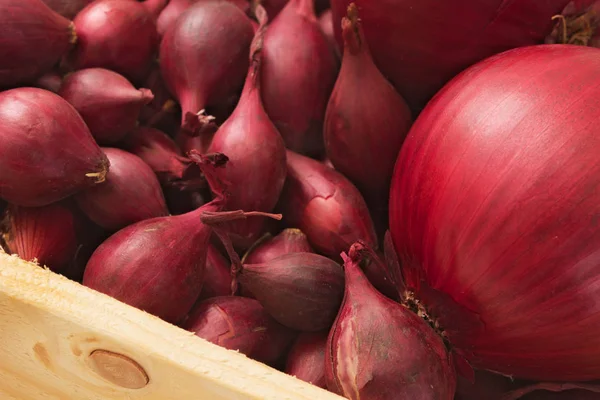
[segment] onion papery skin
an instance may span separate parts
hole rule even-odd
[[[287,157],[288,174],[277,209],[283,214],[283,221],[289,226],[298,228],[306,234],[310,243],[316,251],[338,260],[341,251],[347,250],[351,244],[358,240],[362,240],[373,248],[377,248],[377,239],[372,221],[365,201],[356,187],[340,173],[320,162],[287,150]]]
[[[24,0],[20,1],[8,0],[1,0],[0,5],[0,26],[2,26],[0,37],[0,88],[14,87],[31,81],[51,69],[70,48],[75,39],[73,24],[67,19],[56,13],[40,0]]]
[[[361,192],[373,210],[380,208],[387,210],[390,183],[397,155],[412,123],[411,113],[405,101],[375,66],[366,42],[355,6],[349,6],[348,17],[343,18],[344,50],[341,69],[333,91],[328,103],[324,128],[324,137],[327,156],[337,170],[353,182]]]
[[[84,120],[97,142],[101,144],[114,144],[136,128],[141,108],[154,99],[151,91],[147,89],[137,89],[123,76],[115,72],[101,68],[90,68],[77,71],[65,77],[58,94],[74,106]]]
[[[69,57],[69,65],[74,69],[94,68],[98,67],[115,71],[135,83],[143,82],[150,71],[152,60],[156,53],[159,41],[155,23],[153,17],[144,5],[136,1],[110,0],[96,0],[78,13],[74,20],[78,40],[77,45]]]
[[[410,0],[381,0],[376,2],[368,0],[331,0],[334,21],[340,21],[345,14],[349,3],[354,2],[358,6],[367,40],[375,61],[384,76],[388,77],[413,110],[419,111],[432,96],[447,82],[464,69],[485,58],[509,49],[542,43],[554,25],[553,16],[559,14],[571,0],[462,0],[441,3],[435,0],[414,1]],[[338,43],[342,43],[340,24],[334,24]]]
[[[75,195],[75,199],[83,212],[98,225],[113,232],[132,224],[147,219],[165,216],[169,214],[160,184],[154,172],[142,159],[131,153],[115,148],[101,148],[111,162],[111,168],[106,177],[106,181],[93,187],[86,189]]]
[[[86,6],[94,0],[41,0],[53,10],[57,13],[67,18],[71,19],[81,10]]]
[[[406,287],[430,310],[456,351],[475,367],[526,379],[580,381],[600,378],[600,285],[600,231],[596,223],[600,208],[600,165],[596,153],[600,140],[596,119],[600,112],[597,94],[600,89],[600,50],[591,48],[560,45],[541,45],[512,50],[488,59],[469,69],[453,80],[433,99],[414,124],[402,148],[395,169],[390,198],[390,227],[396,250],[402,261]]]
[[[267,28],[264,39],[263,68],[261,79],[261,91],[265,110],[283,137],[287,147],[293,151],[311,156],[320,156],[323,152],[323,140],[322,133],[326,107],[337,76],[338,64],[314,13],[314,7],[311,0],[291,0],[270,24]]]
[[[72,106],[58,95],[42,89],[32,88],[17,88],[0,93],[0,197],[14,204],[31,207],[46,205],[63,199],[79,191],[103,181],[109,168],[109,161],[94,140],[83,120]]]
[[[160,62],[163,78],[168,88],[181,105],[182,111],[182,129],[196,134],[200,128],[197,114],[209,104],[220,104],[242,87],[248,68],[248,56],[254,31],[249,19],[237,6],[225,1],[201,1],[187,8],[179,17],[176,23],[164,35],[160,49]]]

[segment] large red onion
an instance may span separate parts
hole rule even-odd
[[[342,297],[344,289],[344,275],[340,265],[328,258],[312,253],[290,253],[261,264],[244,264],[237,276],[239,283],[253,295],[278,322],[292,329],[309,332],[314,332],[329,329],[337,313]]]
[[[559,13],[572,0],[461,0],[442,2],[435,0],[416,1],[412,0],[331,0],[334,21],[340,21],[352,1],[358,6],[368,43],[376,63],[384,75],[389,78],[413,109],[419,109],[449,80],[463,69],[489,56],[512,48],[542,43],[551,30],[554,23],[551,18]],[[341,29],[339,24],[334,24],[339,43],[341,43]],[[588,3],[594,0],[582,0]]]
[[[326,347],[325,362],[325,372],[328,389],[349,399],[390,400],[404,399],[419,400],[452,400],[455,392],[456,377],[450,356],[441,337],[422,319],[406,307],[393,301],[382,295],[370,284],[359,268],[360,256],[351,249],[348,256],[343,252],[346,287],[343,301],[334,325],[330,331]]]
[[[314,12],[313,0],[291,0],[268,27],[264,39],[262,84],[261,89],[265,110],[283,137],[288,148],[298,152],[310,155],[321,155],[323,148],[322,130],[327,103],[335,82],[337,71],[337,61],[319,25]]]
[[[278,207],[284,216],[284,221],[290,226],[299,228],[306,234],[310,242],[316,250],[330,257],[339,257],[340,252],[348,248],[355,241],[362,240],[372,247],[377,247],[377,240],[371,218],[366,204],[359,191],[340,173],[313,159],[288,151],[287,157],[288,174]]]
[[[182,107],[182,129],[197,134],[205,120],[200,113],[208,104],[220,103],[237,91],[242,86],[248,67],[248,54],[254,31],[249,19],[237,6],[225,1],[198,2],[181,14],[176,24],[166,32],[160,46],[160,65],[165,82]]]
[[[0,0],[0,44],[0,87],[11,87],[31,81],[52,68],[69,49],[76,39],[72,22],[53,11],[40,0]]]
[[[449,83],[430,103],[415,123],[400,153],[392,183],[390,201],[390,227],[397,252],[403,261],[403,273],[409,293],[422,303],[445,332],[454,349],[474,366],[517,377],[540,380],[587,380],[600,378],[600,286],[596,283],[600,278],[600,230],[596,223],[600,211],[600,167],[596,150],[600,145],[597,117],[600,113],[597,94],[600,89],[600,49],[560,45],[542,45],[513,50],[491,58],[471,68]]]
[[[111,165],[110,169],[104,182],[82,191],[75,196],[77,203],[87,216],[98,225],[110,231],[115,231],[139,221],[169,215],[159,181],[150,167],[140,158],[123,150],[112,148],[102,148]]]
[[[62,97],[75,107],[84,120],[97,142],[104,144],[111,144],[119,141],[136,127],[141,108],[153,99],[153,93],[147,89],[137,89],[123,76],[110,70],[99,68],[90,68],[77,71],[66,76],[58,93]]]
[[[324,127],[324,137],[327,156],[337,170],[347,177],[356,185],[372,208],[379,207],[387,209],[390,182],[398,152],[412,122],[411,113],[405,101],[379,71],[373,62],[366,42],[355,3],[351,3],[348,10],[348,15],[342,19],[344,42],[344,49],[341,69],[328,105]]]
[[[254,359],[271,365],[280,359],[291,343],[295,336],[294,332],[284,327],[271,318],[257,300],[240,297],[224,296],[206,300],[195,306],[183,328],[193,332],[199,337],[231,350],[236,350]]]
[[[98,67],[112,70],[123,75],[133,82],[142,82],[148,74],[158,45],[158,36],[153,17],[143,4],[136,1],[110,0],[96,0],[77,14],[74,20],[78,41],[76,48],[70,55],[69,62],[73,68],[77,69]]]
[[[42,206],[60,200],[85,188],[104,181],[109,165],[108,160],[95,142],[84,122],[75,109],[66,101],[52,92],[35,88],[19,88],[6,91],[0,93],[0,196],[13,204],[28,206]]]
[[[59,14],[67,18],[71,19],[81,10],[86,6],[94,0],[41,0],[53,10]]]
[[[250,57],[250,66],[241,98],[234,112],[221,126],[213,138],[209,152],[221,152],[227,154],[232,163],[228,168],[219,172],[222,180],[230,183],[230,197],[227,205],[228,209],[245,209],[271,212],[278,200],[285,181],[286,173],[286,152],[284,142],[263,108],[260,92],[260,77],[262,73],[262,50],[260,46],[263,33],[262,28],[257,34]],[[261,236],[265,223],[264,219],[256,218],[237,222],[229,227],[228,231],[235,245],[242,248],[248,248]]]

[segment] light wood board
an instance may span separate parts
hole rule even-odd
[[[126,399],[163,400],[176,399],[245,400],[260,399],[283,400],[338,400],[342,398],[251,360],[241,354],[218,347],[157,318],[16,257],[7,255],[0,250],[0,399],[35,400],[95,400]],[[139,365],[122,372],[109,362],[131,359]],[[113,379],[122,380],[115,384]]]

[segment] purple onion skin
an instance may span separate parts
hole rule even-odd
[[[142,107],[150,102],[153,97],[152,92],[147,89],[137,89],[123,76],[115,72],[101,68],[89,68],[80,70],[66,76],[58,93],[62,97],[75,107],[84,120],[97,142],[101,144],[112,144],[119,141],[136,128],[138,118]]]
[[[365,201],[356,187],[344,176],[320,162],[298,154],[288,150],[287,155],[288,174],[285,185],[281,195],[278,208],[284,216],[284,221],[287,225],[301,229],[306,235],[309,241],[318,252],[338,260],[340,252],[348,249],[352,243],[358,240],[362,240],[373,248],[377,248],[377,240],[374,227]]]
[[[66,18],[71,19],[81,10],[94,0],[42,0],[44,3],[57,13],[61,15]]]
[[[177,323],[187,315],[200,294],[204,280],[207,251],[212,229],[201,222],[200,217],[203,211],[219,211],[221,207],[213,201],[193,212],[177,216],[160,217],[142,221],[124,228],[113,235],[98,247],[87,264],[83,280],[84,285],[159,317],[168,322]]]
[[[187,9],[180,16],[177,23],[166,32],[160,46],[160,62],[162,74],[167,87],[180,103],[182,110],[182,126],[185,131],[195,132],[199,129],[196,114],[210,104],[220,104],[239,90],[243,83],[248,67],[248,54],[254,31],[249,19],[239,8],[227,1],[198,2]]]
[[[313,332],[329,329],[338,311],[344,289],[344,277],[343,271],[339,264],[325,257],[311,253],[291,253],[279,257],[263,264],[244,264],[241,272],[238,277],[239,283],[255,297],[276,320],[285,326],[298,331]]]
[[[75,39],[72,22],[56,13],[40,0],[0,0],[0,24],[1,28],[0,37],[0,87],[12,87],[33,81],[44,73],[51,69],[70,48]]]
[[[294,151],[316,157],[323,154],[323,142],[322,131],[327,103],[335,82],[338,68],[337,61],[319,25],[314,12],[313,0],[291,0],[270,24],[266,31],[264,39],[264,66],[261,79],[262,83],[261,91],[265,110],[283,137],[287,147]]]
[[[356,262],[344,254],[346,283],[345,295],[338,315],[329,335],[326,348],[326,376],[328,389],[349,399],[395,400],[400,399],[423,400],[453,400],[456,382],[456,374],[449,354],[442,339],[426,322],[404,306],[389,299],[381,294],[369,283]]]
[[[298,336],[288,355],[284,372],[288,374],[322,388],[326,389],[325,368],[325,351],[328,335],[328,331],[323,332],[311,333],[303,333]]]
[[[115,71],[135,83],[142,82],[148,74],[159,43],[158,36],[153,18],[144,5],[135,1],[111,0],[97,0],[79,12],[74,20],[78,39],[77,46],[69,56],[69,64],[75,69],[93,68],[98,67]]]
[[[232,277],[231,279],[230,263],[213,245],[209,245],[208,247],[206,263],[205,278],[204,284],[198,301],[200,301],[215,297],[231,295],[232,290],[231,287]]]
[[[86,188],[103,181],[109,167],[109,162],[94,140],[83,120],[70,104],[55,94],[42,89],[32,88],[19,88],[6,91],[0,93],[0,197],[13,204],[32,207],[45,205],[58,201]]]
[[[264,263],[283,255],[293,253],[304,252],[312,254],[313,250],[306,236],[303,232],[298,229],[292,228],[287,228],[274,237],[270,237],[263,241],[259,240],[244,256],[243,262],[249,264],[257,264]]]
[[[110,231],[115,231],[131,224],[147,219],[169,215],[159,181],[150,167],[140,158],[123,150],[112,148],[101,148],[111,162],[111,168],[103,183],[87,189],[77,194],[75,198],[79,206],[90,219],[100,226]]]
[[[271,318],[257,300],[240,297],[224,296],[206,300],[198,304],[192,311],[183,328],[193,332],[198,336],[213,343],[232,350],[237,350],[251,358],[270,365],[275,364],[284,354],[295,337],[295,333],[281,325]]]

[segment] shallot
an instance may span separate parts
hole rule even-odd
[[[338,66],[335,56],[319,26],[314,10],[313,0],[290,0],[268,27],[265,34],[263,56],[264,63],[261,78],[261,92],[265,110],[283,137],[288,148],[299,153],[315,156],[323,153],[323,144],[322,131],[327,103],[335,82]]]
[[[77,38],[74,31],[73,23],[55,12],[40,0],[0,0],[0,54],[0,87],[12,87],[32,81],[52,68],[69,50]]]
[[[16,205],[29,206],[40,206],[49,204],[67,197],[81,190],[104,181],[109,168],[109,162],[94,140],[83,120],[72,106],[58,95],[42,89],[32,88],[17,88],[0,93],[0,197]]]
[[[290,253],[261,264],[244,264],[236,275],[240,284],[253,295],[278,322],[290,328],[297,330],[311,332],[321,331],[330,327],[337,313],[342,298],[344,287],[344,276],[341,266],[328,258],[312,253]]]
[[[284,230],[273,238],[269,233],[254,245],[244,256],[242,262],[250,264],[257,264],[264,263],[286,254],[303,252],[312,254],[313,250],[310,245],[306,236],[301,230],[293,228],[284,229]]]
[[[443,340],[426,322],[406,307],[393,301],[382,295],[370,284],[359,268],[360,256],[351,249],[349,255],[343,254],[346,283],[344,299],[326,345],[325,370],[328,389],[350,399],[389,400],[405,399],[418,400],[453,400],[456,383],[456,376],[452,362]]]
[[[158,44],[158,36],[153,17],[143,4],[136,1],[110,0],[96,0],[78,13],[74,20],[78,40],[77,45],[69,57],[69,65],[75,69],[92,68],[98,67],[112,70],[124,76],[135,83],[142,82],[150,71],[151,61],[155,54]]]
[[[211,122],[202,112],[207,105],[222,102],[242,86],[245,74],[248,69],[248,54],[254,31],[249,19],[237,6],[225,1],[197,2],[185,10],[170,29],[165,34],[160,47],[160,65],[165,82],[182,107],[182,128],[194,135],[200,133],[206,123]]]
[[[136,127],[141,108],[153,99],[153,93],[147,89],[137,89],[123,76],[115,72],[101,68],[91,68],[80,70],[66,76],[58,93],[62,97],[75,107],[84,120],[97,142],[104,144],[111,144],[119,141]]]
[[[82,191],[75,196],[77,203],[90,219],[100,226],[110,231],[115,231],[139,221],[168,215],[168,211],[159,182],[153,171],[141,158],[122,150],[114,148],[102,148],[111,164],[110,170],[106,176],[105,182]]]
[[[347,248],[355,241],[362,240],[371,247],[377,248],[377,240],[372,220],[364,199],[354,185],[338,172],[317,161],[288,150],[287,155],[288,175],[281,196],[278,208],[284,216],[284,221],[290,226],[301,229],[306,235],[312,246],[318,251],[330,257],[338,258],[340,252]]]
[[[241,297],[223,296],[206,300],[200,303],[193,309],[183,327],[193,332],[199,337],[231,350],[236,350],[256,360],[269,364],[274,364],[285,352],[294,338],[295,334],[275,321],[256,300]]]

